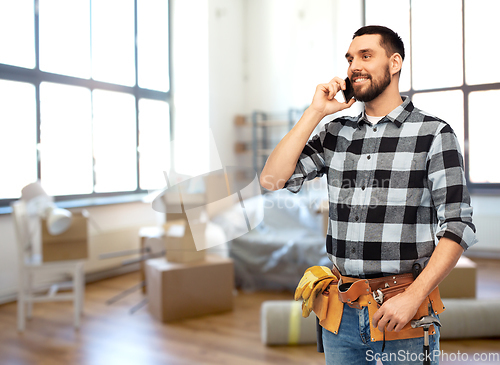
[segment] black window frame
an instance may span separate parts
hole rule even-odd
[[[465,0],[462,0],[462,85],[452,87],[448,87],[428,89],[413,89],[413,84],[412,71],[413,63],[409,61],[409,66],[405,72],[410,72],[410,90],[402,92],[412,99],[415,94],[445,91],[452,91],[459,90],[463,92],[464,120],[464,149],[463,154],[465,165],[465,173],[466,183],[470,193],[485,195],[496,195],[500,193],[500,183],[478,183],[470,181],[469,165],[470,167],[469,146],[469,97],[470,93],[477,91],[496,90],[500,90],[500,82],[494,83],[471,85],[466,84],[466,70],[465,66],[466,62],[465,47]],[[366,4],[367,0],[363,0],[362,7],[362,15],[363,25],[368,25],[366,21]],[[411,55],[413,55],[412,42],[412,28],[410,24],[410,45],[404,45],[411,48]],[[412,4],[413,0],[409,0],[410,23],[412,19]]]
[[[136,151],[137,187],[135,191],[122,191],[102,193],[95,192],[88,194],[55,196],[54,200],[62,207],[75,207],[123,203],[138,200],[149,192],[140,188],[139,152],[138,148],[139,142],[139,99],[146,99],[163,101],[169,104],[170,133],[173,134],[172,87],[172,28],[171,1],[167,0],[168,13],[166,18],[168,22],[168,42],[169,60],[168,64],[169,84],[169,91],[159,91],[138,87],[138,66],[139,62],[137,42],[138,22],[137,12],[138,6],[138,0],[134,0],[134,28],[135,86],[127,86],[94,80],[91,78],[87,79],[41,71],[39,65],[40,57],[38,0],[34,0],[35,67],[31,69],[0,63],[0,79],[3,80],[23,82],[32,84],[35,88],[36,108],[36,125],[37,131],[36,135],[37,145],[40,144],[40,128],[41,124],[40,109],[40,83],[45,82],[84,87],[90,90],[104,90],[125,93],[135,97],[136,138]],[[0,213],[10,213],[10,204],[18,198],[0,199]],[[37,150],[37,179],[41,179],[41,166],[40,151]],[[91,8],[94,0],[89,0]],[[93,171],[94,180],[95,182],[95,171]]]

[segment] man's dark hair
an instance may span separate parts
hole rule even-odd
[[[397,33],[386,27],[382,26],[374,25],[365,26],[357,30],[353,35],[353,39],[359,36],[370,34],[379,34],[381,37],[381,41],[380,45],[386,50],[388,57],[395,53],[399,53],[404,61],[405,55],[404,45],[401,37]]]

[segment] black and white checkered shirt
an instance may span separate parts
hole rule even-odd
[[[293,174],[284,187],[295,193],[300,190],[304,182],[326,174],[327,178],[329,201],[329,221],[326,242],[328,256],[344,276],[371,277],[411,272],[412,263],[419,258],[430,257],[439,238],[446,237],[456,242],[466,249],[476,243],[475,228],[472,222],[472,209],[463,171],[463,160],[457,139],[451,127],[445,122],[414,107],[409,98],[403,97],[404,102],[374,126],[368,122],[364,113],[356,117],[341,117],[326,124],[320,133],[311,138],[304,148]]]

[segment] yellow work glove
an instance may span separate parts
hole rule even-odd
[[[317,283],[308,299],[304,300],[302,304],[302,317],[307,318],[313,309],[314,302],[317,297],[326,289],[327,289],[331,282],[337,279],[333,278],[327,278],[322,280]]]
[[[337,278],[328,267],[322,266],[313,266],[306,270],[296,289],[294,297],[295,300],[303,299],[302,307],[303,311],[302,312],[303,317],[308,317],[312,310],[314,301],[318,295],[324,291],[329,286],[332,281],[336,281]]]

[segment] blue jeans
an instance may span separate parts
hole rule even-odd
[[[384,365],[389,364],[416,364],[421,365],[424,359],[423,350],[423,346],[424,338],[420,338],[386,341],[384,352],[382,352],[383,341],[371,342],[370,337],[370,328],[368,308],[356,309],[344,304],[344,310],[339,330],[337,335],[323,328],[323,342],[326,365],[341,365],[376,364],[379,358]],[[436,325],[436,334],[429,336],[430,354],[431,364],[435,365],[439,364],[439,329]]]

